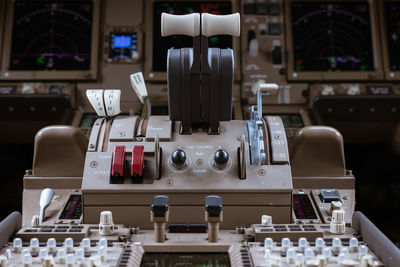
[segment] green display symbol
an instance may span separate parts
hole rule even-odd
[[[40,57],[38,57],[37,60],[38,63],[41,64],[45,64],[45,62],[44,58]]]

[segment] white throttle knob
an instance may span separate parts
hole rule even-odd
[[[110,211],[102,211],[100,215],[99,232],[100,235],[105,236],[112,235],[114,232],[114,225],[113,221],[112,212]]]
[[[344,219],[345,211],[342,209],[338,210],[334,210],[332,213],[332,219],[330,225],[330,232],[333,234],[344,234],[345,232],[345,221]]]
[[[173,35],[185,35],[195,37],[200,35],[200,13],[194,13],[186,15],[173,15],[166,13],[162,13],[161,20],[161,34],[163,37]]]
[[[202,35],[209,37],[216,35],[225,35],[240,36],[240,14],[238,13],[233,14],[229,15],[215,15],[207,13],[202,13]]]

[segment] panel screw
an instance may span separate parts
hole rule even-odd
[[[260,176],[265,176],[266,174],[266,170],[264,169],[260,169],[259,168],[258,173]]]
[[[90,163],[90,167],[95,168],[98,166],[98,162],[97,161],[93,161],[91,162]]]

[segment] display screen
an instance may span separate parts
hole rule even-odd
[[[137,53],[137,33],[132,32],[130,33],[116,33],[112,32],[111,34],[110,32],[110,42],[109,57],[112,61],[127,60],[133,59],[135,57],[135,53]]]
[[[26,1],[15,1],[14,8],[12,44],[10,63],[10,70],[50,71],[65,70],[90,70],[90,64],[93,9],[92,1]]]
[[[142,259],[140,267],[153,267],[164,266],[168,267],[183,266],[208,267],[227,267],[231,266],[229,257],[229,253],[169,253],[171,252],[163,253],[151,253],[145,252]]]
[[[297,1],[292,3],[291,9],[292,13],[292,28],[294,59],[294,71],[326,71],[330,72],[351,71],[370,71],[374,70],[373,50],[372,41],[370,15],[370,9],[368,1],[363,1],[307,2]]]
[[[165,12],[170,14],[181,15],[193,13],[208,13],[220,15],[232,14],[232,6],[231,2],[219,2],[154,2],[153,49],[152,71],[166,71],[167,52],[171,47],[176,48],[193,47],[193,39],[192,37],[180,35],[163,37],[161,35],[161,14]],[[209,47],[228,48],[232,48],[232,36],[226,35],[217,35],[209,38]]]
[[[308,195],[302,194],[294,194],[293,197],[293,208],[297,219],[317,219],[317,217],[314,211],[313,207],[309,198]]]
[[[80,218],[82,214],[82,202],[81,195],[71,195],[68,200],[64,207],[59,219],[80,219]]]
[[[131,36],[117,35],[113,37],[113,47],[116,48],[126,48],[130,47],[132,42],[132,38]]]
[[[386,30],[386,36],[388,44],[389,59],[390,69],[393,71],[400,71],[400,2],[386,2],[385,5]]]

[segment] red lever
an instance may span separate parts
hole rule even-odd
[[[124,176],[124,172],[125,154],[125,146],[116,146],[114,147],[112,165],[112,169],[111,173],[113,177],[118,176],[122,177]]]
[[[131,171],[131,175],[132,177],[139,176],[139,177],[143,176],[144,162],[144,146],[139,145],[135,145],[133,148],[132,153]]]

